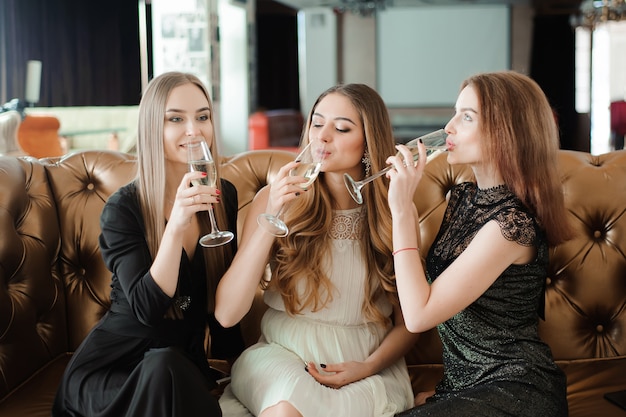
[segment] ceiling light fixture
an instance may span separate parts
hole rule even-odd
[[[572,25],[585,27],[593,29],[597,24],[612,21],[626,21],[626,0],[585,0],[581,2],[579,14],[572,16]]]
[[[340,13],[349,12],[361,16],[366,17],[374,15],[378,11],[384,10],[392,5],[393,0],[341,0],[340,4],[334,9]]]

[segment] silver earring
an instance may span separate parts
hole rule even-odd
[[[366,149],[361,161],[365,166],[365,177],[369,177],[371,173],[371,162],[368,150]]]

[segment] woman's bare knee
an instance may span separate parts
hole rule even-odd
[[[261,413],[258,417],[303,417],[297,409],[293,405],[286,401],[282,401],[278,403],[265,409]]]

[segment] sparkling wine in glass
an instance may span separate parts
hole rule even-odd
[[[314,182],[318,175],[323,164],[324,152],[322,147],[316,151],[311,147],[313,142],[310,142],[300,153],[295,160],[300,163],[290,171],[290,176],[301,176],[308,180],[304,183],[298,184],[302,189],[306,189]],[[287,236],[289,232],[289,228],[280,217],[284,208],[284,204],[277,214],[262,213],[257,218],[257,223],[265,230],[269,233],[277,237],[283,237]]]
[[[433,153],[447,150],[446,142],[447,134],[442,128],[438,130],[412,140],[406,143],[406,145],[411,151],[413,155],[413,161],[417,161],[419,157],[418,148],[418,143],[421,138],[426,147],[427,156],[431,156]],[[363,204],[363,199],[361,189],[367,184],[377,178],[381,177],[394,167],[390,165],[382,170],[370,176],[359,181],[355,181],[348,173],[344,173],[344,182],[353,199],[359,204]],[[400,152],[398,152],[398,156],[402,156]]]
[[[205,172],[207,175],[201,178],[192,180],[192,184],[196,186],[201,185],[216,186],[217,174],[215,164],[208,145],[204,140],[194,142],[187,143],[188,163],[190,172],[196,171]],[[217,226],[212,205],[210,205],[208,212],[211,228],[211,232],[200,238],[199,243],[204,247],[214,247],[226,244],[234,238],[234,234],[229,231],[220,231]]]

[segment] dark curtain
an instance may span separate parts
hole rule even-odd
[[[15,98],[24,99],[27,60],[42,60],[41,94],[38,106],[134,105],[139,103],[141,91],[141,76],[139,42],[138,2],[130,0],[111,0],[98,2],[85,0],[0,0],[2,13],[0,19],[4,56],[0,63],[4,77],[0,78],[4,84],[0,91],[5,96],[0,98],[1,103]]]
[[[559,124],[562,149],[589,151],[588,146],[584,149],[577,142],[578,115],[575,109],[575,33],[567,15],[540,15],[535,17],[531,58],[531,71],[530,75],[541,87],[547,96],[553,108]]]
[[[258,101],[256,110],[291,109],[300,110],[299,79],[297,33],[297,17],[295,12],[280,12],[260,13],[256,15],[257,23],[257,81]]]

